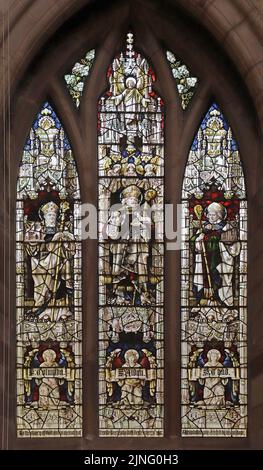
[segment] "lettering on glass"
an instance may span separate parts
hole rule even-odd
[[[74,158],[68,139],[56,114],[49,104],[45,103],[34,121],[25,145],[18,178],[17,193],[16,271],[17,275],[16,291],[17,307],[17,431],[18,437],[73,437],[82,435],[81,362],[81,253],[80,233],[78,221],[80,216],[80,197],[78,177]]]
[[[238,437],[246,436],[247,424],[247,311],[247,209],[244,177],[238,147],[230,127],[217,105],[213,104],[204,118],[192,144],[185,172],[182,196],[183,211],[181,265],[182,269],[181,280],[182,370],[182,436],[226,437],[231,436]]]
[[[163,243],[162,227],[164,152],[163,117],[163,102],[153,89],[155,74],[148,62],[133,47],[133,34],[128,32],[125,51],[114,59],[107,72],[109,88],[105,95],[101,97],[98,107],[99,237],[99,357],[100,379],[99,388],[100,436],[148,436],[159,437],[163,435]],[[151,212],[154,206],[159,209]],[[113,204],[115,209],[109,211]]]

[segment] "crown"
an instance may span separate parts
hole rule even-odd
[[[133,185],[126,187],[122,192],[121,194],[121,198],[127,198],[134,197],[138,200],[141,195],[141,191],[137,186]]]
[[[57,213],[59,210],[59,206],[52,201],[43,205],[39,210],[39,214],[44,216],[48,213]]]

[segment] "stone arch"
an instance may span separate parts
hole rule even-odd
[[[95,125],[93,119],[97,99],[93,93],[103,89],[103,82],[96,88],[96,80],[100,71],[99,64],[106,67],[113,55],[113,49],[118,50],[121,36],[132,22],[137,24],[138,43],[146,56],[150,56],[160,79],[160,87],[166,81],[166,128],[167,150],[171,156],[167,163],[167,200],[176,204],[180,199],[180,191],[185,162],[195,129],[211,98],[215,96],[231,125],[239,142],[241,154],[248,183],[250,258],[253,274],[249,283],[249,310],[252,314],[250,330],[253,343],[249,359],[251,384],[250,418],[250,440],[234,443],[235,447],[260,445],[262,403],[259,397],[259,386],[262,381],[260,374],[260,362],[262,358],[262,332],[263,321],[260,317],[261,299],[258,287],[262,281],[260,247],[263,230],[258,217],[263,198],[262,191],[260,149],[262,138],[258,119],[262,117],[262,96],[260,27],[261,19],[255,4],[248,0],[239,5],[229,0],[188,2],[182,0],[165,2],[142,0],[125,4],[115,0],[109,8],[108,2],[102,2],[103,10],[96,9],[94,2],[64,0],[62,8],[52,0],[44,5],[44,12],[39,2],[16,2],[9,11],[9,20],[5,9],[4,14],[5,37],[2,46],[7,65],[3,79],[2,113],[5,118],[2,131],[5,138],[5,157],[2,175],[6,178],[1,184],[5,228],[2,245],[5,262],[3,289],[5,293],[5,310],[10,316],[14,310],[14,304],[10,294],[14,285],[13,268],[13,226],[15,175],[25,136],[42,100],[49,95],[58,107],[73,146],[78,164],[83,198],[94,202],[96,189],[92,180],[93,171],[92,154],[96,147],[94,140]],[[166,418],[166,437],[160,444],[163,448],[203,446],[207,448],[233,446],[232,442],[215,439],[208,443],[199,440],[189,441],[180,439],[178,386],[180,365],[179,352],[179,339],[174,343],[174,332],[179,331],[180,320],[176,314],[180,308],[179,295],[167,298],[166,307],[169,312],[169,330],[165,338],[172,354],[167,363],[167,374],[171,390],[167,398],[167,408],[174,410]],[[186,58],[200,79],[200,86],[189,109],[184,114],[174,105],[178,100],[175,89],[168,77],[166,65],[161,57],[161,44],[179,52],[182,58]],[[65,91],[62,76],[67,67],[90,46],[97,46],[100,53],[84,97],[85,105],[78,115]],[[71,442],[72,448],[93,447],[89,439],[97,434],[97,423],[92,403],[87,400],[84,416],[86,435],[82,442]],[[96,355],[91,331],[94,326],[90,317],[83,320],[87,332],[86,344],[87,358],[84,365],[84,372],[96,376]],[[3,320],[5,358],[10,357],[5,372],[6,386],[14,383],[11,374],[14,355],[9,316]],[[14,439],[13,400],[9,404],[11,414],[4,409],[4,448],[23,446]],[[180,266],[178,253],[171,253],[167,258],[167,270],[171,271],[166,290],[173,292],[175,284],[179,286],[180,270],[171,270],[174,265]],[[83,270],[88,269],[94,246],[92,240],[85,250]],[[92,279],[85,292],[85,299],[92,295],[97,286]],[[96,380],[90,386],[90,396],[96,399]],[[193,44],[202,52],[199,58],[190,51]],[[96,442],[96,448],[106,448],[109,444],[102,440]],[[139,17],[142,10],[147,24],[147,33]],[[133,448],[145,448],[145,443],[136,441]],[[108,31],[112,26],[119,31],[117,35]],[[90,154],[86,154],[87,144],[90,145]],[[81,8],[85,15],[77,15]],[[88,172],[87,160],[92,166]],[[7,57],[13,57],[9,64]],[[8,109],[10,97],[12,106]],[[149,448],[155,443],[149,443]]]

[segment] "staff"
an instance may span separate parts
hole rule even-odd
[[[209,295],[210,299],[213,299],[213,290],[210,272],[208,263],[205,245],[204,241],[202,238],[201,243],[202,249],[204,257],[205,265],[207,274],[209,289]],[[197,205],[194,207],[194,211],[197,218],[198,219],[201,232],[203,233],[202,220],[202,214],[203,210],[201,205]]]
[[[59,268],[59,262],[61,254],[62,246],[62,242],[60,241],[59,243],[57,257],[57,262],[56,266],[55,279],[53,291],[53,295],[51,301],[51,306],[55,305],[56,298],[56,294],[58,282]],[[62,231],[64,230],[65,216],[66,212],[69,208],[69,204],[66,200],[60,204],[61,217],[60,222],[60,226],[59,230]]]

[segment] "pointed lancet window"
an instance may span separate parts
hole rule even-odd
[[[17,347],[17,437],[73,437],[82,436],[81,343],[81,247],[79,226],[80,208],[80,194],[77,170],[70,144],[60,121],[52,107],[46,102],[42,107],[33,124],[25,144],[17,182],[16,253]]]
[[[164,162],[163,101],[154,91],[155,75],[147,60],[134,50],[132,33],[128,33],[125,52],[115,57],[108,70],[109,89],[99,102],[98,172],[99,177],[99,304],[100,382],[99,386],[100,426],[100,436],[159,437],[163,435],[163,375],[164,371],[163,324],[163,303],[164,287],[162,214],[163,210]]]
[[[217,104],[213,104],[205,116],[193,141],[185,171],[182,194],[183,216],[182,226],[181,283],[182,363],[182,435],[189,437],[199,436],[212,437],[239,437],[246,436],[247,422],[247,280],[247,207],[244,176],[237,143],[227,122]]]

